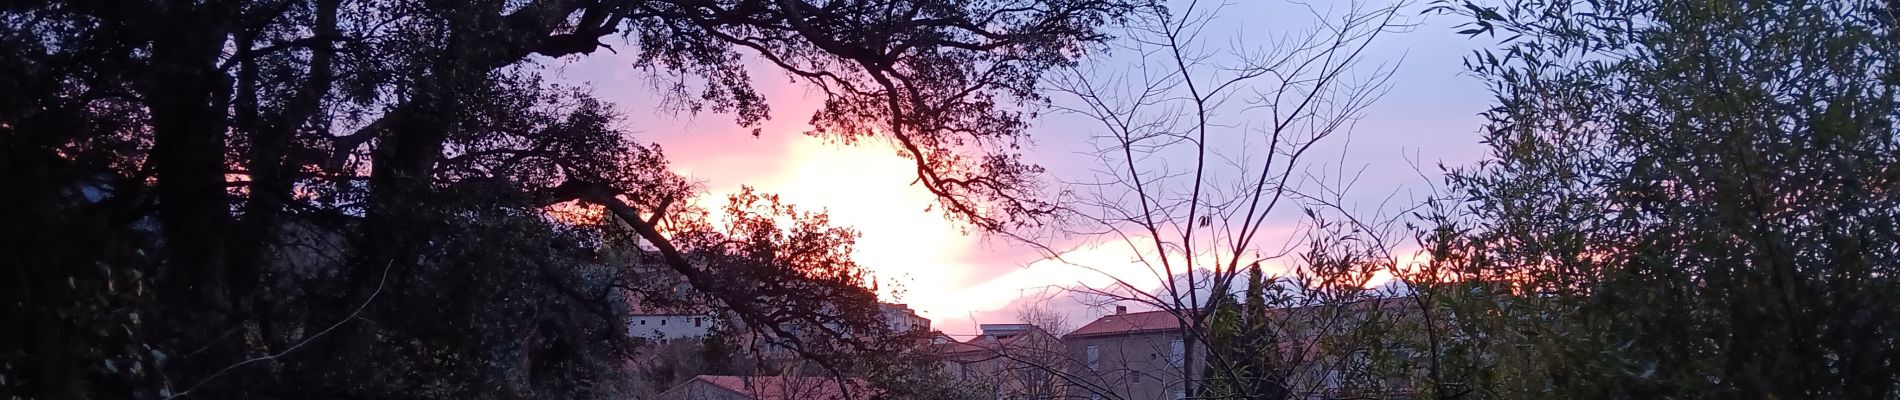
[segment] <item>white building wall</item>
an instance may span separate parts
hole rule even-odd
[[[880,315],[889,330],[904,332],[914,330],[929,330],[931,326],[931,321],[918,315],[905,304],[880,303]]]
[[[702,315],[631,315],[629,319],[629,336],[660,340],[665,340],[687,338],[700,338],[709,334],[716,323],[716,319],[710,316]]]

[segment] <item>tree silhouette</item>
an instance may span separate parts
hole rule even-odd
[[[652,259],[761,330],[785,329],[791,320],[810,326],[869,318],[855,302],[788,314],[788,290],[817,290],[819,300],[873,302],[845,255],[853,236],[756,194],[732,199],[741,225],[714,226],[687,203],[699,189],[670,171],[660,145],[637,142],[615,124],[624,118],[583,90],[546,82],[540,67],[604,50],[633,53],[636,68],[675,83],[660,93],[686,110],[725,113],[753,128],[771,115],[744,66],[755,59],[827,94],[825,108],[811,116],[814,134],[849,141],[872,137],[891,139],[949,215],[985,229],[1035,221],[1041,213],[1034,173],[1015,153],[1040,74],[1082,55],[1126,6],[1111,0],[952,1],[580,0],[486,1],[213,0],[198,2],[13,2],[0,7],[0,84],[9,94],[0,104],[6,185],[30,194],[7,199],[7,267],[5,357],[33,359],[0,368],[8,392],[38,397],[596,397],[613,390],[616,361],[628,350],[619,313],[638,282],[609,256],[615,243],[662,254]],[[550,207],[574,207],[593,218],[553,219]]]
[[[1485,378],[1472,386],[1491,397],[1883,398],[1896,396],[1894,302],[1898,299],[1895,173],[1900,46],[1893,2],[1722,2],[1604,1],[1562,4],[1443,2],[1440,9],[1467,18],[1466,35],[1504,38],[1499,47],[1472,55],[1469,68],[1489,81],[1497,98],[1484,133],[1491,159],[1447,173],[1451,200],[1440,204],[1421,236],[1433,259],[1420,281],[1443,282],[1434,292],[1456,311],[1453,361]]]

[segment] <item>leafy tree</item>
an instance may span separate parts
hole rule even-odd
[[[1462,280],[1435,289],[1455,312],[1455,331],[1464,343],[1447,362],[1488,373],[1473,385],[1481,395],[1512,398],[1696,397],[1701,398],[1890,398],[1900,394],[1900,339],[1894,304],[1900,300],[1900,220],[1896,220],[1900,166],[1900,36],[1895,3],[1874,1],[1747,1],[1691,2],[1630,0],[1578,2],[1443,2],[1437,9],[1470,18],[1465,34],[1504,38],[1498,48],[1473,54],[1470,69],[1490,81],[1497,101],[1483,135],[1492,159],[1447,174],[1455,202],[1441,203],[1432,228],[1422,234],[1434,261],[1421,281]]]
[[[1268,282],[1257,264],[1247,267],[1246,287],[1241,300],[1222,303],[1210,319],[1207,345],[1212,358],[1232,361],[1226,367],[1231,377],[1223,376],[1208,380],[1201,396],[1207,398],[1284,399],[1293,395],[1293,389],[1284,384],[1293,370],[1280,347],[1283,342],[1274,326],[1270,312],[1285,312],[1269,304],[1266,294]]]
[[[23,1],[0,5],[0,89],[0,141],[7,185],[29,194],[8,199],[4,249],[8,282],[1,388],[30,397],[598,397],[611,395],[627,340],[618,314],[639,281],[608,256],[612,242],[659,251],[654,261],[761,331],[793,325],[869,327],[861,269],[845,258],[852,234],[753,193],[733,199],[734,225],[715,226],[686,203],[699,189],[669,171],[663,150],[615,128],[623,118],[584,91],[543,81],[539,66],[613,47],[602,41],[618,33],[643,70],[679,84],[659,89],[689,111],[721,112],[753,127],[770,115],[743,64],[758,59],[828,94],[810,133],[846,142],[885,138],[916,163],[920,183],[938,196],[947,214],[986,229],[1036,221],[1047,209],[1036,200],[1035,169],[1014,155],[1025,124],[1016,102],[1034,106],[1040,72],[1068,64],[1104,36],[1096,30],[1127,8],[1111,0],[645,1],[211,0],[108,2]],[[851,343],[813,343],[809,355],[845,354]],[[590,218],[554,218],[549,208],[574,208]],[[841,307],[795,309],[828,299]]]

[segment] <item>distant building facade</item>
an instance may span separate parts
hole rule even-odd
[[[628,332],[630,336],[655,340],[694,339],[702,338],[711,333],[719,321],[715,316],[702,314],[634,314],[628,316]]]
[[[876,319],[889,331],[874,333],[899,335],[916,334],[928,333],[932,322],[927,318],[921,317],[905,304],[879,303]],[[741,334],[746,336],[741,342],[756,342],[761,344],[759,354],[763,360],[773,364],[785,364],[799,361],[800,354],[790,347],[791,343],[774,331],[753,332],[749,331]],[[846,335],[854,335],[853,330],[828,321],[825,326],[817,327],[793,323],[781,327],[787,334],[800,335],[822,332],[839,332]]]
[[[1270,309],[1263,314],[1279,337],[1273,345],[1280,353],[1273,357],[1281,362],[1284,394],[1292,398],[1316,400],[1345,399],[1388,400],[1409,399],[1414,391],[1411,384],[1424,370],[1426,352],[1410,348],[1413,332],[1421,332],[1419,307],[1414,298],[1372,298],[1344,303]],[[1062,337],[1067,354],[1067,392],[1075,399],[1097,399],[1166,400],[1194,398],[1205,382],[1189,386],[1189,380],[1214,379],[1206,376],[1209,358],[1206,344],[1186,341],[1180,319],[1172,311],[1127,312],[1119,306],[1114,314],[1106,315]],[[1338,348],[1359,349],[1348,353],[1334,352]],[[1382,354],[1376,363],[1370,356],[1373,351]]]
[[[931,330],[931,320],[920,316],[912,309],[905,304],[879,303],[880,316],[889,330],[896,332],[925,331]]]
[[[993,392],[995,399],[1004,400],[1054,399],[1065,397],[1066,389],[1058,375],[1063,357],[1063,348],[1060,339],[1030,324],[981,324],[982,334],[964,342],[938,341],[931,347],[942,362],[942,372],[959,382],[986,387]]]
[[[1167,400],[1189,398],[1187,379],[1200,373],[1200,365],[1188,365],[1189,352],[1194,352],[1193,360],[1205,360],[1204,347],[1189,348],[1183,336],[1179,319],[1169,311],[1156,311],[1129,313],[1122,307],[1117,307],[1116,312],[1093,321],[1064,336],[1069,375],[1067,391],[1075,398],[1112,398],[1136,400]]]
[[[1423,377],[1429,362],[1425,350],[1412,347],[1422,338],[1412,336],[1424,331],[1421,307],[1412,296],[1368,299],[1341,303],[1277,309],[1268,311],[1273,320],[1283,321],[1275,329],[1291,334],[1283,345],[1283,359],[1302,360],[1289,369],[1290,390],[1294,397],[1318,400],[1342,399],[1396,400],[1413,398],[1412,380]],[[1358,349],[1347,353],[1321,350],[1341,347]],[[1374,350],[1382,356],[1376,363],[1371,357]]]

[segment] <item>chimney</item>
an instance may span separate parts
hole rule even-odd
[[[1120,315],[1125,314],[1127,310],[1126,306],[1120,305],[1115,305],[1115,315]]]

